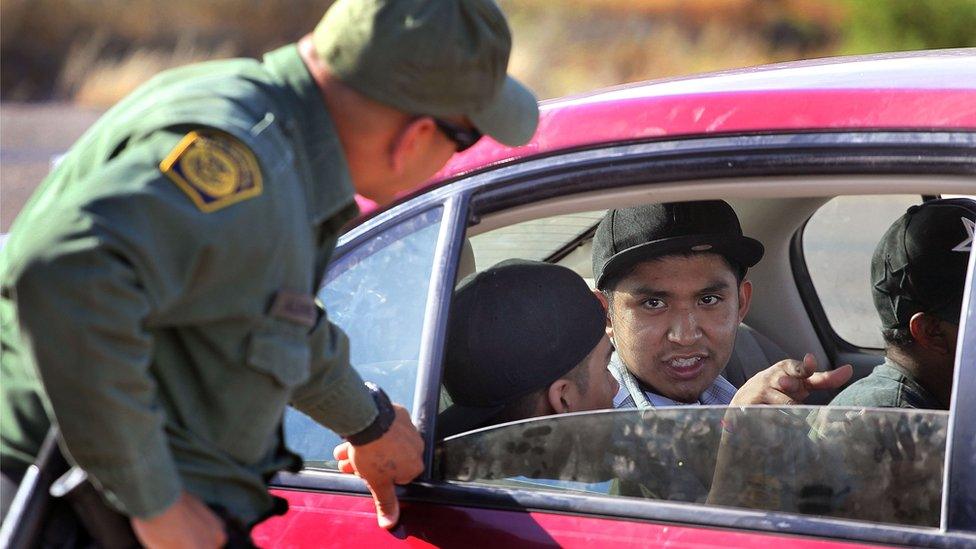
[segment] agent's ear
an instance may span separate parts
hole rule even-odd
[[[428,116],[422,116],[411,120],[396,134],[391,142],[389,160],[391,169],[395,176],[402,176],[413,163],[415,159],[426,151],[432,137],[437,130],[436,125],[432,118]]]
[[[556,414],[571,412],[571,398],[570,391],[573,384],[570,380],[564,379],[558,379],[549,386],[546,396],[550,407]]]
[[[946,332],[944,323],[934,316],[923,312],[914,313],[909,322],[909,330],[913,338],[918,345],[927,350],[942,355],[954,355],[955,351],[954,339]]]
[[[743,280],[739,286],[738,295],[739,299],[738,318],[740,323],[743,321],[750,307],[752,294],[752,283],[748,280]]]
[[[613,332],[612,328],[610,308],[608,299],[602,291],[598,290],[593,290],[593,293],[601,303],[605,312],[606,332],[607,335],[612,341],[613,337]]]

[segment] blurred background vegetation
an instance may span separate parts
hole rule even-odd
[[[510,70],[529,84],[544,99],[620,83],[786,60],[855,53],[976,46],[976,0],[499,0],[511,23],[515,39]],[[60,101],[95,107],[109,106],[155,73],[169,67],[204,59],[233,56],[256,57],[311,30],[330,1],[323,0],[0,0],[0,98],[4,101]]]

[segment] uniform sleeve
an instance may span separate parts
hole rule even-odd
[[[183,487],[163,429],[164,415],[157,398],[157,388],[149,372],[153,341],[145,326],[148,318],[181,293],[192,273],[200,244],[180,233],[193,211],[188,201],[170,208],[166,194],[160,195],[162,173],[146,168],[178,142],[180,135],[160,132],[125,150],[120,156],[78,183],[86,189],[112,187],[112,192],[80,192],[67,189],[45,212],[46,222],[35,222],[16,244],[16,267],[9,287],[16,306],[23,340],[41,378],[70,458],[87,472],[114,507],[133,517],[154,516],[176,501]]]
[[[358,372],[349,365],[349,340],[342,330],[323,317],[317,328],[311,333],[310,342],[312,356],[311,375],[308,381],[293,394],[292,405],[322,425],[342,436],[358,433],[370,425],[379,413]]]

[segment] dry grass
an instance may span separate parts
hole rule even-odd
[[[839,29],[847,13],[850,0],[498,0],[509,17],[515,39],[510,69],[545,99],[619,83],[831,54],[839,50]],[[1,0],[0,5],[0,88],[4,100],[65,100],[98,107],[109,106],[158,71],[203,59],[233,56],[258,56],[311,30],[330,2],[325,0]]]
[[[620,83],[739,67],[828,54],[831,36],[825,31],[807,36],[790,27],[805,7],[820,6],[804,24],[829,29],[843,14],[836,3],[824,10],[823,3],[798,0],[774,2],[758,0],[666,0],[627,2],[620,0],[589,0],[585,2],[556,2],[541,0],[509,0],[501,2],[510,18],[515,39],[511,64],[512,72],[528,81],[541,97],[555,97]]]
[[[59,79],[59,89],[71,90],[71,100],[78,105],[92,107],[103,107],[111,105],[159,72],[165,69],[214,58],[231,57],[238,53],[236,48],[229,43],[213,48],[202,48],[187,40],[179,41],[173,49],[139,49],[128,52],[119,59],[98,57],[100,41],[95,40],[71,50]]]
[[[317,0],[3,0],[0,4],[0,51],[2,55],[0,85],[5,100],[82,100],[88,103],[109,104],[124,95],[147,76],[173,66],[204,59],[239,55],[254,56],[290,41],[311,29],[330,2]]]

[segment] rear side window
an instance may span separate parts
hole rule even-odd
[[[592,285],[590,251],[589,246],[579,246],[588,240],[605,213],[604,209],[600,210],[539,218],[496,229],[470,238],[476,264],[483,269],[494,265],[501,261],[512,258],[517,258],[558,263],[572,269],[577,272]]]
[[[878,242],[888,227],[912,205],[921,203],[922,199],[919,195],[890,195],[886,196],[845,196],[832,199],[818,210],[807,223],[802,236],[803,251],[811,281],[831,327],[840,338],[857,347],[879,349],[885,347],[880,330],[880,322],[872,300],[870,274],[871,257]]]

